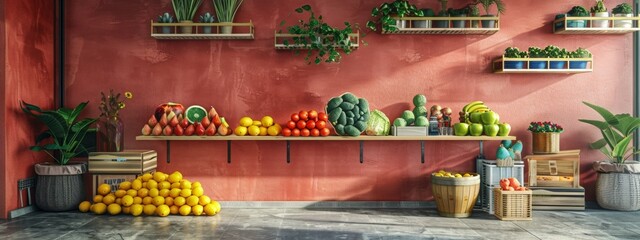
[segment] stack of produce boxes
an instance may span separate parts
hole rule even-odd
[[[500,180],[506,178],[516,178],[520,183],[524,183],[524,161],[514,161],[514,165],[509,167],[497,166],[496,161],[494,160],[476,159],[477,169],[481,176],[480,202],[482,210],[494,215],[494,199],[493,188],[500,188]]]
[[[131,181],[145,173],[150,173],[155,172],[157,165],[157,155],[156,151],[150,150],[127,150],[129,151],[117,152],[93,152],[89,153],[89,159],[88,170],[93,174],[92,195],[96,195],[98,186],[104,183],[111,185],[112,191],[117,191],[119,183],[126,181]]]
[[[585,210],[585,190],[579,184],[580,150],[569,150],[551,154],[535,154],[524,157],[528,161],[529,171],[529,184],[530,188],[533,192],[533,210]]]

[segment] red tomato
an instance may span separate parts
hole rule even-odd
[[[303,120],[301,120],[297,122],[297,128],[300,129],[305,129],[306,125],[306,122]]]
[[[309,129],[314,129],[316,127],[316,123],[315,120],[310,119],[310,121],[309,119],[306,123],[306,128]]]
[[[325,121],[325,122],[328,121],[328,115],[325,113],[324,112],[320,112],[319,114],[318,112],[318,120]]]
[[[310,110],[308,113],[308,118],[310,119],[317,120],[318,114],[318,112],[314,110]]]
[[[322,120],[319,120],[321,121],[317,121],[315,124],[315,127],[318,129],[322,129],[326,128],[326,122]]]
[[[330,135],[330,131],[329,128],[324,128],[320,130],[320,135],[322,136],[326,136]]]
[[[291,129],[285,128],[286,129],[282,129],[282,135],[286,137],[291,136],[292,132]]]
[[[293,129],[292,132],[292,136],[296,136],[294,137],[300,136],[300,130],[298,129]]]
[[[291,120],[295,122],[299,121],[300,119],[299,115],[296,113],[295,113],[291,115]]]
[[[299,132],[301,132],[300,135],[304,137],[308,137],[310,134],[310,133],[309,129],[305,129],[307,128],[303,129]]]
[[[304,121],[308,120],[309,115],[307,114],[309,113],[303,110],[301,110],[298,114],[301,120],[306,120]]]
[[[296,128],[296,122],[292,121],[288,121],[286,125],[286,126],[288,129],[292,129]]]
[[[312,129],[311,132],[311,136],[316,137],[320,135],[320,130],[316,129]]]

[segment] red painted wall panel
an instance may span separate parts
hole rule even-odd
[[[3,122],[2,138],[3,147],[1,163],[2,177],[2,198],[0,210],[0,218],[7,218],[7,212],[18,208],[19,204],[17,188],[17,181],[34,175],[33,170],[33,164],[47,160],[47,155],[43,153],[35,153],[28,150],[28,146],[32,145],[36,135],[41,131],[41,124],[24,114],[19,108],[19,100],[24,100],[45,108],[53,108],[53,1],[38,0],[36,1],[3,1],[4,16],[3,21],[5,32],[2,43],[5,50],[3,80],[3,106],[2,110]]]
[[[235,21],[253,21],[256,26],[256,39],[252,41],[179,41],[155,40],[149,36],[149,21],[165,11],[171,11],[170,1],[149,2],[138,0],[125,3],[105,1],[76,1],[67,4],[66,89],[68,105],[91,100],[90,114],[98,116],[99,91],[133,91],[134,98],[121,113],[126,125],[126,147],[156,149],[165,160],[165,142],[136,142],[135,137],[157,104],[168,101],[213,106],[234,125],[244,114],[255,118],[269,114],[282,124],[292,112],[302,109],[321,109],[330,97],[349,91],[369,100],[373,108],[381,109],[392,119],[410,107],[412,95],[426,93],[430,104],[438,104],[459,110],[466,102],[483,100],[513,126],[513,134],[525,142],[525,151],[530,151],[530,134],[526,131],[529,121],[550,120],[564,125],[567,130],[562,136],[562,149],[583,149],[581,169],[584,187],[588,189],[588,198],[593,200],[594,173],[589,169],[592,162],[603,158],[597,151],[587,150],[586,145],[600,137],[595,129],[579,122],[577,118],[597,118],[596,114],[580,102],[584,100],[605,106],[616,112],[630,112],[632,105],[632,35],[552,35],[551,22],[556,13],[568,11],[575,4],[592,4],[585,1],[508,1],[500,32],[489,36],[433,35],[400,36],[370,33],[364,38],[369,44],[346,56],[341,64],[307,65],[302,58],[286,51],[275,51],[273,45],[273,34],[281,20],[296,21],[293,9],[307,2],[331,24],[340,24],[343,20],[365,24],[372,8],[382,1],[269,1],[245,1]],[[226,144],[222,142],[172,142],[172,164],[161,163],[158,170],[171,172],[178,170],[191,179],[202,181],[215,198],[225,200],[431,200],[428,174],[442,168],[472,172],[478,150],[476,142],[427,142],[427,164],[419,164],[420,146],[418,142],[365,142],[365,164],[358,163],[358,141],[344,143],[332,142],[292,142],[292,164],[285,164],[285,142],[233,142],[233,163],[226,164]],[[586,74],[524,75],[490,73],[490,61],[512,45],[524,50],[530,46],[545,46],[551,44],[570,49],[586,47],[595,55],[595,72]],[[439,8],[437,1],[414,1],[421,7]],[[497,143],[486,143],[487,156],[493,157]],[[202,12],[212,11],[211,1],[205,1]],[[610,8],[623,1],[606,1]],[[460,1],[450,1],[455,8],[464,4]]]

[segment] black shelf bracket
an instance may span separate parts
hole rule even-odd
[[[424,164],[425,162],[425,142],[421,140],[420,142],[421,146],[421,164]]]
[[[166,155],[167,162],[169,165],[171,157],[170,152],[171,147],[170,146],[170,142],[168,139],[166,142],[166,151],[167,155],[166,153],[167,157]]]
[[[362,164],[364,161],[364,151],[363,153],[364,145],[364,141],[360,140],[359,142],[360,146],[360,153],[359,151],[360,163]]]
[[[231,140],[227,140],[227,163],[230,164],[231,164]]]
[[[288,140],[286,140],[286,161],[288,165],[291,161],[290,160],[290,141]]]

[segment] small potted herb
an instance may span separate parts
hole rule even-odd
[[[604,0],[596,0],[596,4],[590,9],[592,14],[596,17],[609,17],[609,12],[608,14],[607,9],[604,4]],[[601,28],[608,28],[609,26],[609,21],[607,20],[593,20],[592,23],[592,27]]]
[[[467,12],[469,17],[478,17],[480,16],[480,12],[478,7],[479,6],[470,4],[467,8]],[[471,21],[471,27],[474,28],[478,28],[479,24],[479,22],[478,20],[475,20]]]
[[[549,58],[566,58],[568,57],[568,53],[565,48],[560,49],[559,47],[551,45],[548,45],[544,50]],[[566,63],[566,61],[550,61],[549,64],[549,68],[554,69],[565,69]]]
[[[447,8],[448,0],[439,0],[441,4],[441,10],[438,12],[437,17],[449,17],[449,13],[447,12]],[[434,21],[435,28],[449,28],[449,21],[447,20],[438,20]]]
[[[411,22],[413,28],[430,28],[432,27],[431,20],[415,20]],[[424,17],[433,17],[435,16],[435,12],[431,9],[429,8],[428,8],[420,10],[422,11]]]
[[[202,0],[172,0],[172,4],[176,17],[177,21],[181,23],[192,23],[196,13],[202,2]],[[180,26],[181,33],[186,34],[191,34],[193,29],[191,25]]]
[[[586,17],[590,16],[589,12],[583,7],[581,6],[574,6],[567,14],[568,16],[577,17]],[[568,21],[567,22],[567,27],[574,28],[582,28],[586,27],[586,20],[570,20]]]
[[[517,47],[509,47],[505,49],[504,57],[509,58],[526,58],[528,53],[520,51]],[[504,61],[504,68],[507,69],[523,69],[524,63],[523,61],[516,61],[510,60],[508,61]]]
[[[423,16],[423,12],[414,5],[413,4],[409,4],[408,0],[396,0],[391,3],[383,3],[378,7],[372,9],[371,16],[378,19],[376,20],[369,20],[366,24],[367,28],[371,29],[372,31],[376,31],[378,22],[379,24],[380,22],[383,32],[392,32],[396,31],[400,28],[406,28],[406,20],[397,20],[392,17],[416,16],[420,17]]]
[[[548,58],[546,51],[540,48],[536,47],[529,47],[528,52],[529,59],[530,58]],[[546,69],[547,67],[547,61],[529,61],[529,69]]]
[[[198,18],[200,19],[200,23],[212,23],[215,21],[215,17],[208,12]],[[203,33],[207,34],[211,34],[212,32],[212,27],[210,26],[204,26],[203,29]]]
[[[622,3],[618,5],[613,9],[612,8],[612,13],[614,17],[633,17],[633,9],[629,4],[625,3]],[[614,20],[614,27],[619,28],[630,28],[633,26],[632,21],[633,20]]]
[[[592,54],[586,49],[582,48],[579,48],[574,51],[569,53],[570,57],[573,58],[591,58]],[[569,66],[570,69],[586,69],[587,65],[587,61],[570,61]]]
[[[482,5],[484,10],[485,10],[486,15],[482,15],[482,17],[495,17],[495,15],[490,14],[489,11],[490,7],[495,4],[498,12],[498,14],[504,13],[506,9],[504,4],[502,0],[477,0],[476,3],[478,3]],[[482,27],[485,28],[495,28],[495,20],[482,20]]]
[[[467,15],[468,8],[464,7],[466,8],[456,9],[450,8],[449,7],[448,12],[451,17],[466,17]],[[465,21],[463,20],[453,20],[452,22],[453,28],[464,28],[465,26]]]
[[[561,125],[547,121],[543,122],[531,122],[527,130],[532,132],[532,151],[534,154],[539,153],[556,153],[560,151],[559,145],[560,143],[560,135],[564,130]]]
[[[158,18],[158,22],[161,23],[172,23],[174,22],[174,18],[169,13],[165,12],[164,14],[159,16]],[[170,34],[171,32],[171,27],[169,26],[162,26],[161,29],[163,34]]]

